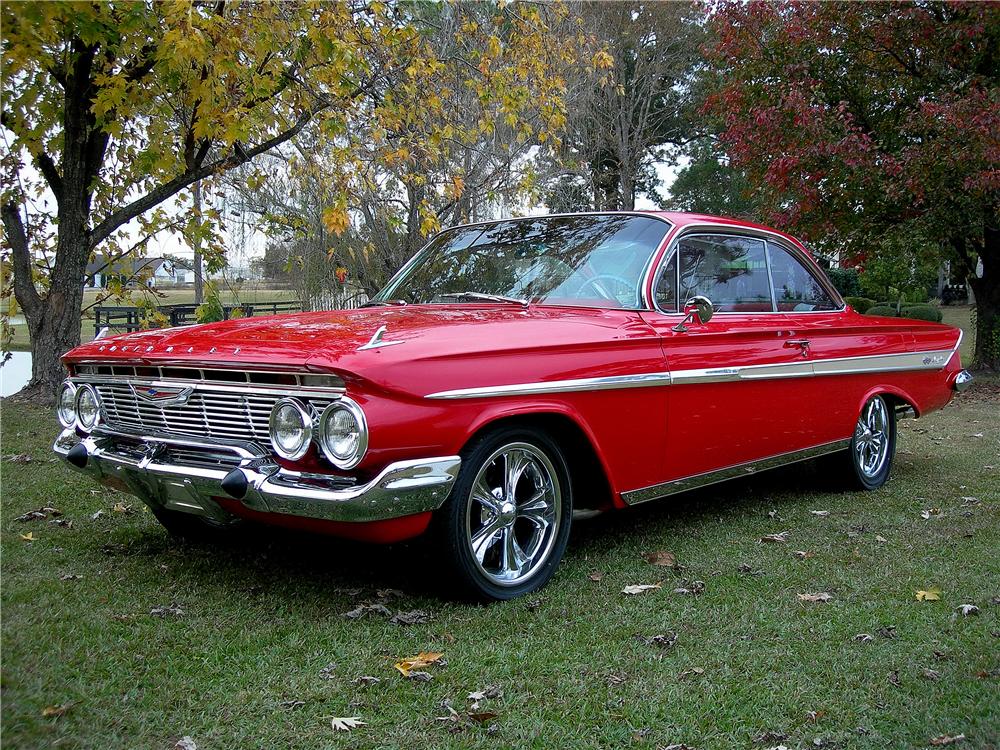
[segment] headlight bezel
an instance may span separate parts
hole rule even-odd
[[[75,428],[77,421],[76,398],[77,388],[76,384],[67,379],[62,384],[56,406],[57,419],[62,426],[67,429]],[[71,394],[69,409],[71,413],[69,418],[64,418],[63,409],[63,396],[68,390]]]
[[[319,432],[318,443],[323,454],[329,462],[339,469],[345,470],[353,468],[360,464],[366,455],[369,441],[369,433],[367,421],[364,411],[358,403],[346,395],[326,407],[319,421]],[[327,445],[327,425],[337,411],[345,411],[352,416],[357,426],[358,438],[357,444],[352,454],[345,458],[336,454],[331,446]]]
[[[277,455],[291,461],[299,460],[307,454],[312,443],[314,431],[313,416],[308,406],[297,398],[289,397],[280,400],[273,405],[269,419],[269,436],[272,447]],[[297,411],[301,419],[303,434],[301,444],[295,451],[289,452],[285,450],[275,438],[276,428],[276,420],[279,410],[287,407],[292,407]]]
[[[77,385],[74,398],[75,425],[79,430],[90,433],[100,422],[102,414],[102,406],[99,394],[94,386],[88,383]],[[93,422],[88,424],[84,421],[80,404],[82,399],[87,393],[92,397],[94,404],[94,415]]]

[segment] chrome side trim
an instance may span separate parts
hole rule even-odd
[[[955,350],[930,351],[850,357],[811,361],[799,360],[794,362],[647,373],[630,375],[513,384],[448,390],[427,394],[426,399],[457,399],[606,390],[629,388],[804,377],[915,370],[940,370],[947,364]]]
[[[552,381],[450,390],[427,394],[426,399],[455,399],[478,398],[513,395],[541,394],[663,386],[671,384],[671,375],[666,372]]]
[[[739,464],[722,469],[691,476],[621,493],[623,501],[631,506],[736,478],[753,475],[759,472],[833,453],[849,448],[852,439],[848,438],[801,450],[785,453],[754,461]]]

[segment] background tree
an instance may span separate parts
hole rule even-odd
[[[704,137],[693,142],[685,151],[689,161],[678,173],[670,188],[669,207],[674,210],[753,220],[760,220],[760,207],[754,197],[752,187],[744,171],[732,165],[727,157],[721,153],[717,143],[711,137]]]
[[[597,40],[613,58],[613,64],[597,81],[585,78],[570,81],[567,133],[558,164],[553,167],[547,204],[564,210],[599,209],[633,209],[637,195],[646,194],[658,203],[656,163],[664,158],[663,147],[685,143],[698,129],[692,106],[692,76],[702,59],[699,49],[705,37],[700,11],[692,4],[665,2],[584,2],[573,6],[583,31]],[[575,203],[587,195],[586,204]]]
[[[962,273],[976,292],[976,361],[1000,369],[1000,70],[1000,7],[994,4],[918,3],[724,3],[716,7],[711,24],[717,39],[710,57],[720,85],[707,101],[706,112],[722,120],[721,144],[735,166],[745,171],[770,222],[794,231],[821,249],[862,264],[878,255],[910,270],[926,262],[924,255],[930,248]]]

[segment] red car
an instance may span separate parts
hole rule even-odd
[[[364,309],[241,319],[200,326],[125,334],[84,344],[64,356],[69,372],[57,408],[63,432],[54,449],[76,467],[143,499],[169,531],[189,535],[247,520],[390,543],[431,531],[468,592],[482,598],[509,599],[548,582],[563,555],[573,516],[623,508],[779,465],[832,453],[856,488],[873,490],[887,481],[895,451],[897,416],[938,410],[971,382],[957,354],[962,332],[939,323],[861,316],[846,305],[799,241],[764,226],[700,215],[628,212],[563,215],[488,222],[446,229],[420,250]]]

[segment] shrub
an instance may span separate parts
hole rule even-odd
[[[861,286],[858,271],[852,268],[830,268],[826,270],[827,275],[839,293],[844,297],[861,295]]]
[[[867,310],[866,315],[896,317],[897,315],[897,311],[895,305],[879,304],[873,306]]]
[[[856,312],[863,314],[876,304],[874,300],[864,297],[850,296],[844,298],[846,303],[850,305]]]
[[[923,320],[933,322],[941,322],[943,318],[941,311],[937,308],[931,305],[925,304],[915,304],[903,306],[900,316],[907,318]]]

